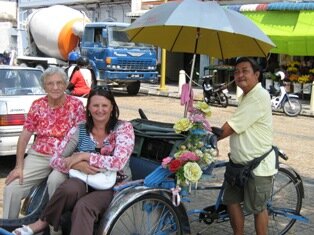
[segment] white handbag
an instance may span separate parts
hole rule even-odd
[[[97,173],[93,175],[91,174],[87,174],[75,169],[71,169],[70,168],[69,173],[70,178],[77,178],[81,180],[87,184],[95,189],[99,190],[103,190],[111,188],[115,185],[117,177],[117,172],[115,171],[105,171]]]

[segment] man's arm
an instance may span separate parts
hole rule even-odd
[[[228,123],[229,122],[225,122],[223,126],[221,127],[222,131],[222,132],[218,139],[219,140],[223,139],[233,134],[234,132],[234,131],[230,126]]]

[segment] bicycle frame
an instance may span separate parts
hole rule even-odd
[[[123,213],[129,210],[128,214],[132,214],[134,205],[139,201],[138,207],[140,207],[141,218],[147,217],[149,223],[150,211],[158,211],[159,206],[163,205],[151,203],[149,198],[153,198],[155,195],[159,195],[167,201],[172,201],[172,205],[176,205],[176,202],[169,187],[163,187],[161,183],[163,179],[167,181],[168,174],[162,174],[167,170],[159,166],[159,170],[146,177],[144,181],[136,181],[128,183],[128,185],[118,192],[103,218],[99,231],[103,231],[106,235],[111,232],[110,228],[118,221],[123,218]],[[211,185],[205,187],[199,186],[196,190],[219,190],[218,195],[213,204],[201,209],[193,209],[187,211],[183,203],[180,203],[176,210],[177,217],[180,222],[179,227],[184,228],[184,232],[188,233],[191,231],[189,222],[203,222],[209,225],[214,222],[219,223],[229,221],[229,215],[226,208],[222,203],[224,187],[224,182],[217,186]],[[289,207],[275,207],[274,205],[277,205],[278,201],[273,205],[273,198],[272,197],[267,206],[269,214],[272,218],[273,223],[276,223],[277,219],[287,221],[287,225],[278,231],[284,231],[279,234],[283,234],[293,226],[295,220],[303,222],[308,222],[308,219],[299,214],[300,207],[302,203],[296,208],[288,206]],[[281,163],[279,166],[285,169],[283,172],[289,171],[289,176],[285,176],[282,172],[280,175],[284,180],[289,179],[287,185],[297,190],[298,195],[304,196],[302,181],[293,169]],[[161,226],[168,223],[172,224],[173,221],[169,222],[167,217],[160,216],[159,222]],[[215,162],[214,169],[226,167],[226,162],[222,161],[223,162]],[[174,231],[170,229],[162,232],[165,232],[162,234],[173,234]],[[187,201],[190,199],[184,196],[182,191],[182,201]],[[156,183],[152,185],[145,185],[145,181]],[[144,203],[140,199],[146,196],[146,201]],[[192,215],[196,215],[198,215],[197,219],[193,220]],[[281,187],[278,191],[273,191],[273,195],[281,191]],[[245,213],[246,217],[250,213]],[[147,205],[149,209],[145,209]]]
[[[150,187],[145,185],[143,179],[126,183],[125,186],[117,190],[116,194],[107,211],[100,222],[97,230],[99,234],[108,234],[111,225],[121,212],[123,212],[128,205],[143,196],[149,197],[153,195],[158,195],[171,201],[172,199],[172,193],[171,189],[163,187]],[[187,211],[183,203],[176,207],[178,218],[182,226],[184,233],[190,233],[191,229],[190,226],[190,222],[195,222],[191,220],[191,215],[195,214],[199,214],[198,222],[202,221],[209,225],[214,222],[219,223],[229,221],[229,216],[226,209],[222,204],[223,190],[223,183],[217,186],[199,187],[195,190],[220,190],[214,204],[202,209],[194,209]],[[275,217],[283,217],[302,222],[309,222],[308,218],[296,213],[292,209],[280,207],[276,207],[272,204],[272,200],[270,200],[267,206],[269,215]],[[293,175],[293,185],[298,188],[302,197],[304,197],[304,192],[302,180],[299,174],[287,165],[280,163],[280,168],[283,169]],[[226,166],[226,162],[217,162],[214,167],[215,169],[219,168],[223,168]],[[167,220],[160,222],[163,223],[167,223]],[[45,184],[42,189],[46,189]],[[245,216],[249,215],[248,212]]]
[[[203,209],[195,209],[188,211],[188,215],[190,216],[194,214],[199,214],[198,221],[202,221],[209,225],[214,222],[218,223],[225,222],[230,220],[229,215],[227,211],[224,207],[222,203],[222,199],[223,195],[225,181],[223,181],[222,185],[218,186],[214,186],[200,187],[194,190],[220,190],[214,204],[207,207]],[[295,220],[302,222],[308,223],[309,219],[299,214],[296,214],[295,210],[289,209],[290,208],[273,207],[271,199],[267,204],[267,208],[269,215],[274,216],[280,216]],[[301,178],[299,174],[294,170],[288,166],[280,162],[280,167],[285,169],[295,176],[295,181],[294,185],[299,188],[302,198],[304,198],[304,192],[303,183]],[[226,162],[220,162],[215,164],[214,168],[221,168],[226,166]],[[250,215],[250,213],[244,213],[244,217]]]

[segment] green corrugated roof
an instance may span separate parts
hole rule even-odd
[[[306,56],[314,56],[314,11],[257,11],[253,12],[241,12],[245,15],[258,25],[266,35],[268,35],[277,47],[271,50],[272,53],[276,53],[293,55]]]

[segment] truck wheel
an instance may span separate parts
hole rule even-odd
[[[137,95],[139,91],[140,87],[140,81],[135,81],[137,82],[133,82],[127,85],[127,91],[129,95]]]

